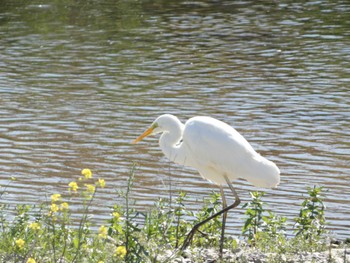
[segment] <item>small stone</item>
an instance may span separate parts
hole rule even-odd
[[[190,258],[191,256],[191,250],[190,252],[187,248],[184,252],[183,250],[182,256],[185,258]]]
[[[242,249],[240,248],[235,248],[237,249],[233,249],[232,252],[234,253],[238,253],[242,251]]]
[[[286,262],[287,260],[286,255],[282,254],[284,255],[281,255],[281,260],[282,262]]]

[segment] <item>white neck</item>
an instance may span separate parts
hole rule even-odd
[[[184,126],[180,121],[178,122],[174,122],[169,129],[164,131],[161,136],[159,140],[159,143],[160,147],[164,154],[169,160],[179,164],[184,164],[186,158],[181,146],[180,142],[182,138],[184,127]]]

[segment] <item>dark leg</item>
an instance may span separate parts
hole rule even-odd
[[[181,250],[185,250],[190,244],[195,233],[198,229],[199,227],[216,217],[219,216],[236,207],[240,204],[240,200],[237,194],[228,178],[225,175],[225,179],[230,188],[233,193],[235,197],[235,201],[232,205],[228,206],[222,210],[218,212],[204,220],[196,224],[191,230],[187,236],[181,248]]]
[[[225,228],[227,215],[227,211],[223,213],[222,220],[222,228],[220,242],[220,248],[219,255],[220,253],[220,258],[222,258],[223,250],[224,240]],[[224,190],[222,186],[220,186],[220,190],[222,199],[223,208],[224,210],[227,206],[226,198],[225,197]]]

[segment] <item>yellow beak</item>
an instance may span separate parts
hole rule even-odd
[[[131,143],[134,144],[135,144],[142,140],[144,138],[152,133],[155,127],[153,126],[152,126],[149,128],[136,139]]]

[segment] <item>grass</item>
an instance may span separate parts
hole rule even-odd
[[[90,211],[94,205],[94,197],[104,191],[105,183],[103,179],[94,179],[89,169],[84,169],[77,180],[68,183],[67,192],[64,196],[58,193],[52,195],[49,201],[38,206],[20,205],[15,206],[15,216],[10,220],[6,213],[10,207],[6,205],[0,205],[0,262],[22,262],[27,263],[52,262],[87,262],[91,263],[122,262],[165,262],[175,256],[192,226],[221,209],[220,194],[212,193],[199,211],[191,212],[185,208],[186,193],[180,192],[175,200],[159,199],[147,213],[142,213],[134,209],[133,201],[130,197],[134,181],[135,167],[133,166],[130,172],[127,188],[117,194],[124,199],[124,205],[115,205],[111,210],[110,216],[104,225],[94,226],[89,217]],[[304,251],[319,251],[327,249],[329,244],[325,227],[324,207],[321,186],[307,189],[308,194],[301,205],[300,212],[292,223],[295,235],[287,238],[286,231],[288,223],[286,218],[269,211],[262,199],[265,193],[251,192],[251,201],[244,205],[246,217],[242,233],[244,246],[253,247],[261,251],[277,255]],[[194,237],[191,248],[218,248],[221,226],[221,219],[217,218],[204,225]],[[69,206],[72,201],[81,203],[84,211],[77,225],[75,216]],[[235,238],[227,237],[224,244],[227,249],[237,249],[240,245]],[[5,191],[0,193],[1,199]]]

